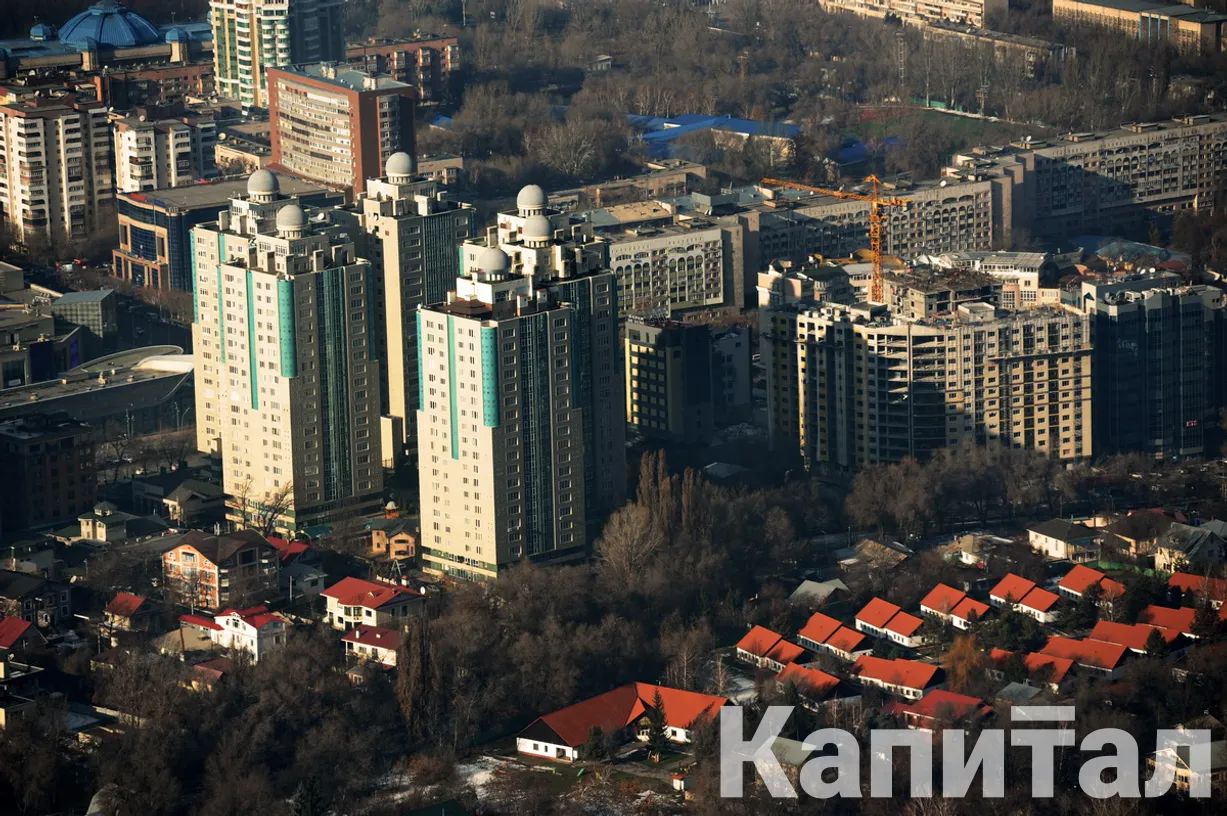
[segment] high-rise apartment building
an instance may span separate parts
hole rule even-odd
[[[869,464],[898,461],[908,456],[922,458],[963,440],[1044,451],[1065,461],[1084,459],[1092,454],[1090,322],[1087,316],[1055,307],[1002,314],[991,302],[961,303],[946,313],[913,320],[893,315],[883,307],[795,304],[761,313],[761,351],[768,378],[769,427],[773,445],[781,453],[798,455],[805,466],[847,471]]]
[[[223,97],[237,100],[246,108],[267,108],[269,104],[266,72],[268,68],[304,63],[343,60],[345,53],[343,30],[343,0],[210,0],[210,16],[213,28],[213,50],[216,92]]]
[[[57,93],[31,95],[0,105],[0,215],[23,241],[37,234],[56,239],[83,239],[114,218],[111,161],[111,142],[105,105],[85,95],[66,91]]]
[[[323,63],[268,69],[268,92],[270,117],[271,165],[332,187],[362,192],[366,179],[378,177],[386,160],[395,152],[414,154],[414,116],[415,88],[384,75],[369,74],[340,65]]]
[[[428,568],[464,579],[496,578],[501,570],[521,560],[543,561],[582,557],[598,521],[623,499],[626,484],[621,348],[617,331],[617,280],[608,267],[607,245],[593,237],[590,225],[548,208],[543,190],[531,185],[519,193],[516,210],[499,214],[497,226],[484,242],[470,242],[462,246],[464,273],[446,302],[420,309],[417,320],[420,380],[417,421],[423,557]]]
[[[726,257],[724,236],[721,228],[712,222],[696,219],[662,226],[637,227],[618,234],[603,234],[610,243],[611,267],[618,277],[620,309],[624,314],[645,317],[668,317],[677,312],[723,306],[726,302],[726,293],[735,290],[730,259]]]
[[[382,176],[366,180],[365,191],[349,210],[337,213],[338,218],[352,212],[361,240],[360,252],[370,260],[379,282],[381,361],[383,368],[383,453],[385,466],[395,467],[405,449],[414,447],[419,388],[417,334],[414,315],[419,307],[444,302],[461,274],[458,247],[474,234],[474,212],[471,206],[450,200],[445,189],[437,181],[417,175],[413,158],[402,151],[387,158]]]
[[[163,116],[155,109],[144,109],[125,116],[112,115],[111,120],[114,142],[115,172],[115,187],[117,192],[134,192],[184,186],[197,183],[215,174],[214,150],[217,142],[217,129],[212,113],[183,113]]]
[[[1227,329],[1223,291],[1215,287],[1167,285],[1143,275],[1128,282],[1083,283],[1082,300],[1094,323],[1095,454],[1136,451],[1167,459],[1204,455],[1206,422],[1214,421],[1227,391]]]
[[[275,509],[277,529],[291,532],[379,508],[383,484],[379,431],[380,380],[375,351],[375,280],[368,262],[357,257],[348,233],[318,216],[309,219],[295,198],[281,196],[277,178],[265,169],[251,175],[245,195],[237,195],[216,221],[193,228],[195,313],[192,336],[196,361],[196,420],[198,449],[221,454],[229,517],[240,525]]]
[[[657,320],[653,321],[628,320],[624,327],[625,347],[626,421],[629,428],[647,437],[686,443],[707,442],[714,431],[713,368],[713,348],[711,332],[706,325]]]

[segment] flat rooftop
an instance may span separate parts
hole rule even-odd
[[[190,210],[198,208],[223,206],[232,198],[246,195],[247,180],[246,176],[236,179],[231,179],[210,183],[140,192],[120,193],[119,198],[138,204],[172,210]],[[276,174],[282,196],[300,196],[331,191],[317,183],[305,181],[283,171]]]
[[[344,63],[312,63],[278,68],[281,72],[310,78],[352,91],[360,92],[412,88],[408,84],[397,81],[387,74],[372,74],[349,67]]]

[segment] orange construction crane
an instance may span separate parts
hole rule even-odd
[[[905,199],[894,197],[884,198],[879,194],[880,179],[873,174],[863,180],[871,186],[871,192],[867,194],[855,193],[809,185],[794,181],[771,178],[762,179],[762,185],[801,190],[848,200],[864,201],[869,203],[869,240],[873,266],[870,294],[870,302],[883,304],[882,265],[882,207],[895,207],[906,208],[909,202]]]

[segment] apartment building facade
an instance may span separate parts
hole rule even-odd
[[[437,103],[443,100],[454,76],[461,66],[461,53],[457,37],[429,37],[421,39],[392,39],[374,38],[362,43],[349,45],[346,50],[346,61],[354,68],[371,74],[387,74],[397,81],[412,85],[417,89],[419,100],[424,103]]]
[[[713,394],[713,348],[711,330],[705,325],[663,320],[642,321],[631,319],[624,325],[625,345],[626,418],[628,428],[648,438],[663,439],[689,444],[707,442],[714,431],[715,409]]]
[[[1045,451],[1064,461],[1083,460],[1092,454],[1090,322],[1087,316],[1060,309],[1038,309],[1002,315],[989,303],[963,304],[946,316],[915,321],[897,318],[882,310],[834,305],[789,307],[765,311],[761,317],[761,352],[767,373],[769,429],[774,449],[798,457],[806,466],[848,471],[869,464],[898,461],[908,456],[922,458],[964,440]]]
[[[211,113],[192,113],[164,118],[159,117],[156,110],[142,110],[127,116],[111,115],[111,121],[114,143],[115,171],[115,188],[117,192],[134,192],[184,186],[197,183],[214,175],[216,171],[214,152],[217,140],[217,126]]]
[[[285,169],[307,179],[361,194],[367,179],[380,176],[385,161],[395,152],[414,153],[414,87],[382,75],[365,73],[332,62],[268,69],[271,155],[270,167]]]
[[[990,18],[1003,17],[1007,10],[1007,0],[820,0],[821,7],[828,12],[848,12],[881,19],[892,16],[908,24],[919,24],[932,21],[943,21],[978,27],[986,27]]]
[[[1213,9],[1196,7],[1191,3],[1184,4],[1161,2],[1154,0],[1053,0],[1052,9],[1053,19],[1059,23],[1091,25],[1120,33],[1151,47],[1170,45],[1184,54],[1195,55],[1218,53],[1222,50],[1227,15]]]
[[[219,96],[239,101],[245,109],[260,109],[269,107],[267,68],[304,63],[343,60],[345,52],[343,33],[343,0],[209,0],[210,18],[213,30],[214,85]]]
[[[700,221],[631,229],[619,234],[608,234],[611,268],[618,277],[620,310],[624,314],[645,317],[668,317],[676,312],[722,306],[729,302],[729,290],[733,289],[731,264],[726,256],[723,232],[715,223]]]
[[[0,455],[5,463],[6,489],[0,492],[0,533],[6,534],[71,520],[92,507],[97,497],[96,430],[63,414],[37,414],[0,422]]]
[[[220,454],[224,463],[224,487],[229,517],[241,526],[270,515],[278,531],[289,533],[348,514],[361,515],[379,508],[383,484],[379,429],[380,383],[376,341],[374,276],[343,230],[317,218],[310,222],[296,199],[281,196],[277,177],[263,169],[249,177],[246,194],[235,197],[216,221],[193,228],[195,313],[192,338],[196,357],[196,420],[198,449]]]
[[[493,579],[503,569],[521,560],[548,561],[583,557],[597,521],[616,506],[626,491],[621,351],[617,333],[617,280],[608,267],[607,246],[593,237],[590,225],[548,208],[544,191],[531,185],[519,193],[516,210],[498,214],[498,225],[484,242],[468,242],[462,247],[464,272],[447,302],[419,309],[417,321],[420,377],[418,424],[423,564],[429,569],[463,579]]]
[[[112,149],[105,104],[82,94],[68,91],[29,95],[0,104],[0,214],[23,242],[36,235],[54,239],[82,240],[114,218],[111,163]]]

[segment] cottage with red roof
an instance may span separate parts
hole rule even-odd
[[[368,661],[380,664],[388,668],[395,668],[397,660],[397,655],[403,639],[400,630],[361,624],[345,633],[342,637],[346,656],[361,661]]]
[[[859,695],[841,694],[843,682],[837,677],[813,667],[793,663],[786,666],[775,678],[777,690],[790,686],[794,687],[804,708],[816,711],[825,704],[833,702],[845,703],[855,699],[859,699]]]
[[[105,623],[111,631],[142,631],[147,629],[152,612],[151,606],[143,597],[127,592],[119,592],[108,604],[104,611]]]
[[[950,623],[957,629],[967,630],[973,622],[980,620],[989,612],[990,608],[987,604],[973,599],[964,592],[948,585],[939,583],[919,602],[922,614]]]
[[[1198,637],[1193,633],[1193,627],[1197,612],[1196,608],[1186,607],[1176,609],[1155,605],[1147,605],[1139,615],[1139,623],[1160,627],[1173,631],[1178,632],[1186,637],[1194,638]]]
[[[855,616],[855,626],[860,631],[878,637],[883,637],[910,648],[917,648],[925,643],[925,638],[921,631],[924,620],[901,610],[897,605],[876,596]]]
[[[755,626],[736,644],[736,655],[741,660],[761,668],[766,668],[779,673],[787,664],[799,661],[805,654],[805,649],[784,639],[782,635],[761,626]]]
[[[1027,675],[1027,685],[1034,685],[1041,682],[1056,694],[1060,692],[1074,665],[1074,660],[1034,652],[1023,655],[1022,663]],[[991,667],[988,672],[997,680],[1003,680],[1006,666],[1015,653],[1004,649],[995,648],[990,651]]]
[[[1101,594],[1101,605],[1116,601],[1124,595],[1126,589],[1123,584],[1107,577],[1105,573],[1085,565],[1075,565],[1058,583],[1057,587],[1060,594],[1073,599],[1080,599],[1092,587],[1098,587]]]
[[[1181,636],[1179,632],[1141,623],[1129,624],[1100,620],[1094,626],[1089,636],[1092,639],[1123,645],[1138,654],[1146,654],[1149,641],[1152,634],[1157,632],[1166,645],[1170,645]]]
[[[980,698],[956,693],[941,689],[933,689],[926,694],[919,701],[903,707],[900,710],[907,727],[914,730],[931,730],[952,725],[971,725],[988,719],[993,716],[993,710]]]
[[[647,715],[654,705],[658,691],[663,708],[666,736],[675,743],[690,742],[690,731],[698,720],[716,717],[720,708],[729,703],[728,698],[637,682],[633,682],[538,718],[517,736],[517,751],[527,755],[570,762],[584,758],[591,734],[597,729],[605,736],[621,741],[633,738],[646,740],[649,726]]]
[[[943,674],[941,668],[935,665],[918,661],[903,659],[888,659],[865,655],[858,659],[852,669],[862,684],[874,686],[890,693],[914,700],[920,699],[927,689],[941,685]]]
[[[255,663],[272,651],[285,645],[288,625],[286,619],[276,613],[269,612],[266,606],[261,605],[242,610],[226,609],[211,617],[189,614],[180,616],[181,624],[202,630],[216,647],[247,653]]]
[[[1168,584],[1170,588],[1180,589],[1182,593],[1195,595],[1201,598],[1207,598],[1215,608],[1222,608],[1227,600],[1227,579],[1203,576],[1182,572],[1175,572],[1170,576]]]
[[[1089,638],[1080,640],[1052,635],[1040,652],[1042,654],[1069,659],[1082,668],[1111,677],[1117,677],[1129,651],[1127,646]]]
[[[833,655],[847,662],[852,662],[862,654],[869,654],[873,650],[865,635],[843,625],[836,619],[819,612],[813,614],[798,633],[798,641],[805,648],[815,652],[822,651]]]
[[[396,584],[346,577],[323,591],[321,595],[326,598],[326,620],[335,629],[345,631],[360,624],[389,627],[402,626],[411,615],[417,614],[424,608],[424,598],[422,594]]]
[[[1041,623],[1050,624],[1056,620],[1055,607],[1059,600],[1059,595],[1037,586],[1034,582],[1013,573],[1009,573],[989,592],[990,603],[994,606],[1002,608],[1010,608],[1034,618]]]
[[[36,637],[41,637],[37,632],[32,623],[21,618],[0,616],[0,660],[5,652],[16,651],[26,648],[31,645]]]

